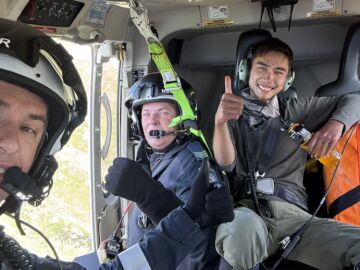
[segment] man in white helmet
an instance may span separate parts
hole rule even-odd
[[[1,200],[7,199],[0,209],[1,213],[17,206],[20,198],[15,195],[18,190],[22,195],[22,199],[29,200],[32,204],[37,205],[46,197],[51,186],[52,176],[57,167],[56,162],[53,155],[60,150],[68,140],[73,130],[82,123],[86,114],[86,95],[80,78],[72,62],[72,58],[63,48],[49,37],[38,31],[26,25],[2,19],[0,25],[1,40],[6,42],[0,42],[0,108],[1,112],[0,117],[0,180],[3,190],[0,195]],[[23,177],[23,181],[4,177],[6,172],[11,167],[18,167],[26,176],[12,170],[12,174],[16,173],[19,177]]]
[[[73,130],[82,123],[85,117],[87,104],[86,95],[80,78],[72,62],[72,57],[58,44],[41,32],[21,23],[0,19],[0,163],[0,215],[5,212],[12,213],[20,209],[23,200],[38,206],[48,194],[52,185],[52,177],[57,167],[57,163],[53,155],[60,150],[68,140]],[[31,269],[35,261],[42,262],[36,256],[32,257],[3,232],[3,227],[0,229],[0,252],[1,264],[0,269]]]
[[[5,172],[9,167],[16,166],[20,167],[23,172],[28,172],[31,166],[36,153],[37,147],[41,141],[47,125],[47,114],[48,108],[43,99],[19,86],[4,81],[0,81],[0,121],[1,125],[0,138],[0,181],[3,182]],[[1,201],[7,198],[9,194],[0,189],[0,199]]]

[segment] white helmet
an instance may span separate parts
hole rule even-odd
[[[45,198],[51,188],[52,182],[51,178],[57,167],[57,163],[53,155],[61,149],[68,140],[73,130],[83,122],[86,114],[87,106],[86,94],[83,85],[76,69],[72,62],[72,58],[61,45],[56,43],[53,39],[41,32],[25,24],[4,19],[0,19],[0,79],[9,83],[17,85],[39,96],[48,104],[49,112],[48,111],[49,118],[46,133],[43,141],[39,148],[35,159],[29,173],[30,177],[36,182],[36,185],[39,189],[30,200],[32,204],[37,205]]]

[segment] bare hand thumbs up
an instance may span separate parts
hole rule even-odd
[[[233,94],[232,87],[232,82],[230,76],[225,76],[225,91],[222,97],[217,110],[215,117],[215,125],[219,125],[224,124],[228,121],[230,120],[234,120],[239,119],[240,115],[242,114],[243,108],[243,99],[239,96]]]

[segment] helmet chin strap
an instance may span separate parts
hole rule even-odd
[[[48,137],[48,132],[46,131],[44,131],[39,143],[35,153],[34,160],[34,161],[36,160],[41,149],[46,139],[47,141]]]

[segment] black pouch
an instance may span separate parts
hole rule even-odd
[[[269,205],[269,201],[265,199],[259,199],[259,206],[262,213],[263,213],[265,217],[269,218],[273,218],[274,216],[273,212],[270,206]]]

